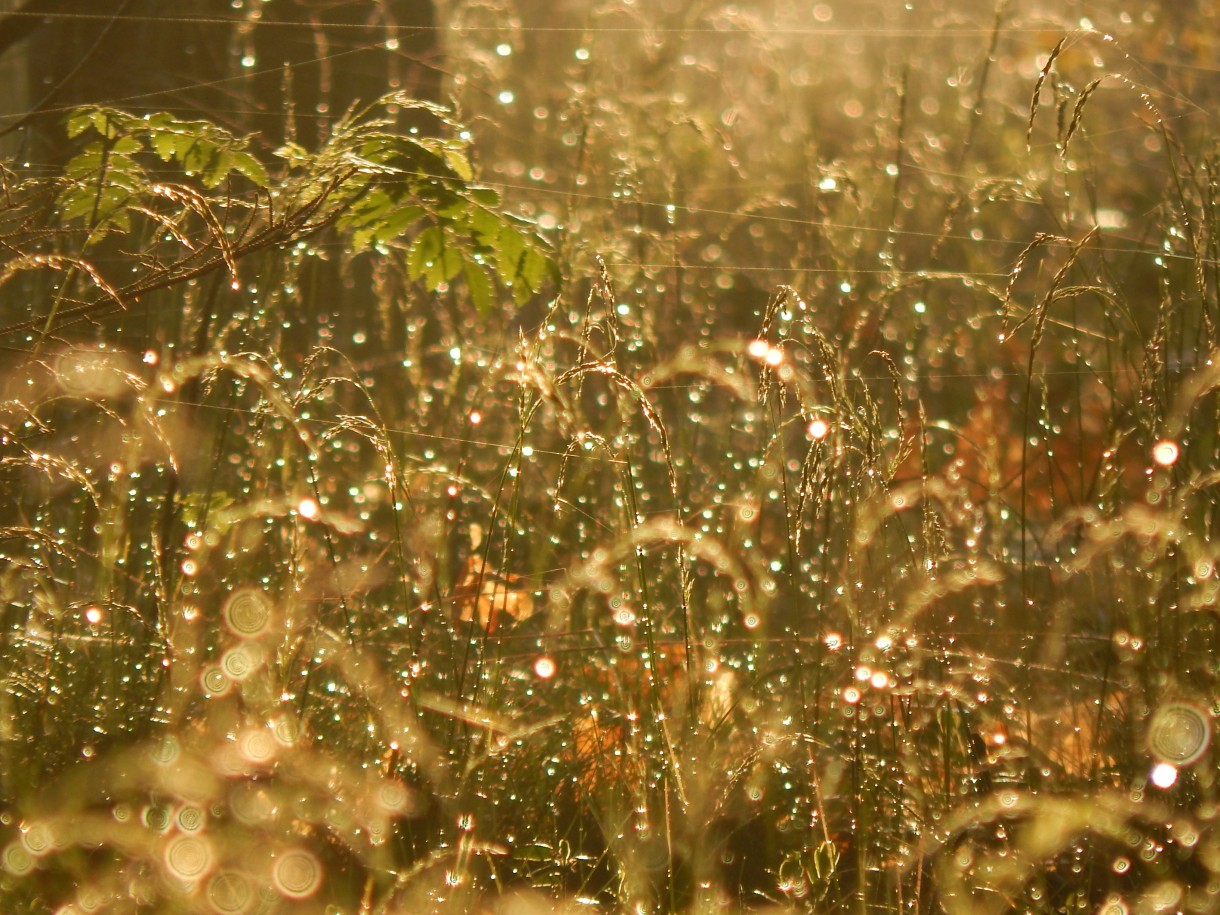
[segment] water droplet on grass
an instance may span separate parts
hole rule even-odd
[[[214,854],[210,843],[205,837],[198,835],[185,835],[172,838],[165,848],[163,859],[167,870],[173,878],[188,882],[195,882],[205,876],[214,865]]]
[[[226,600],[223,611],[223,617],[228,628],[236,634],[245,637],[253,637],[262,633],[269,627],[272,611],[272,601],[263,591],[256,588],[243,588],[236,591]]]
[[[274,888],[283,896],[290,899],[298,900],[307,898],[315,893],[321,885],[323,872],[321,864],[313,854],[303,849],[291,849],[277,854],[272,867],[272,880]]]
[[[209,881],[207,887],[207,900],[219,915],[246,915],[254,910],[257,900],[257,892],[252,882],[246,875],[231,870],[217,872]]]
[[[1165,467],[1171,466],[1177,462],[1180,452],[1179,445],[1175,442],[1168,439],[1160,441],[1154,445],[1152,452],[1154,461],[1159,465]]]
[[[1147,742],[1150,751],[1163,762],[1179,766],[1187,766],[1198,760],[1206,750],[1210,742],[1212,730],[1210,718],[1201,710],[1186,703],[1168,703],[1157,709],[1148,725]]]

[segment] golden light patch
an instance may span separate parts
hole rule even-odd
[[[537,610],[531,593],[524,585],[524,578],[511,574],[502,574],[480,557],[472,555],[467,560],[453,593],[455,610],[458,620],[467,623],[475,621],[490,634],[502,626],[523,621],[534,615]]]

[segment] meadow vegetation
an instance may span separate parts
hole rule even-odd
[[[52,172],[14,158],[0,172],[0,894],[5,913],[257,913],[1206,912],[1220,911],[1220,793],[1212,735],[1218,700],[1220,267],[1214,64],[1219,24],[1208,3],[1096,10],[1083,3],[917,4],[621,3],[540,8],[438,3],[448,40],[445,107],[392,91],[334,118],[323,141],[272,142],[208,121],[121,104],[61,112],[65,161]]]

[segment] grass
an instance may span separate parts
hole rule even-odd
[[[10,167],[0,217],[4,333],[0,653],[0,894],[9,912],[1049,912],[1215,911],[1220,890],[1214,727],[1216,700],[1217,232],[1212,94],[1149,22],[1116,24],[1114,40],[1047,14],[1003,7],[977,22],[939,11],[936,36],[892,10],[882,20],[929,45],[912,50],[838,11],[842,31],[801,30],[777,12],[694,6],[683,16],[600,6],[576,31],[546,30],[485,4],[454,13],[451,57],[471,63],[451,87],[483,168],[468,180],[454,157],[421,176],[340,145],[276,157],[219,131],[205,135],[226,156],[193,173],[177,121],[136,150],[94,114],[100,152],[53,179]],[[422,231],[440,231],[500,283],[487,306],[477,278],[412,252]],[[490,243],[477,220],[507,208],[536,219],[519,242],[556,266],[528,270],[506,227]],[[411,156],[466,156],[458,123],[438,118],[439,146],[410,145]],[[839,66],[810,69],[830,41],[847,42]],[[423,221],[390,230],[405,201],[417,200]]]

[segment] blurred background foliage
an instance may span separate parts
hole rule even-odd
[[[397,0],[6,0],[0,6],[0,143],[6,156],[0,210],[1,508],[0,893],[9,912],[1090,911],[1213,911],[1220,907],[1220,839],[1215,827],[1217,374],[1216,14],[1211,3],[963,2],[425,2]]]

